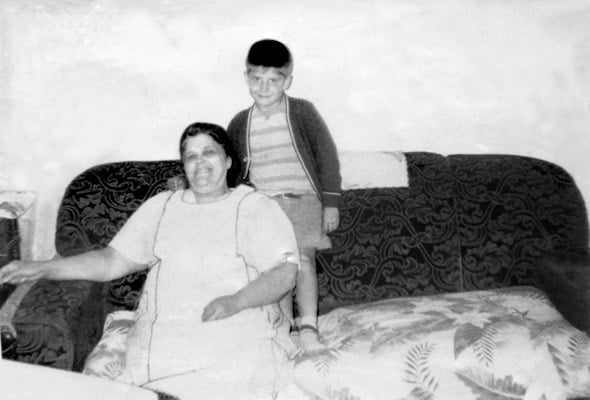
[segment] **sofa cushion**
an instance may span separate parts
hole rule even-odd
[[[89,355],[85,363],[83,371],[84,374],[96,376],[103,378],[114,380],[122,374],[125,366],[125,359],[127,335],[135,321],[133,311],[124,310],[120,310],[109,314],[106,319],[102,336],[99,342]]]
[[[323,399],[465,399],[504,398],[557,399],[590,395],[590,340],[586,334],[574,328],[556,311],[543,292],[531,287],[514,288],[396,299],[337,309],[319,318],[319,328],[327,349],[306,354],[296,361],[295,380],[299,387]]]

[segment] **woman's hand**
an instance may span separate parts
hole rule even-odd
[[[204,309],[201,318],[203,322],[210,321],[218,320],[222,319],[227,318],[237,313],[241,310],[237,297],[234,295],[230,295],[228,296],[223,296],[216,298],[209,303]]]
[[[243,310],[262,306],[278,302],[287,292],[293,288],[296,280],[297,270],[297,264],[289,261],[286,261],[274,267],[269,271],[262,274],[237,292],[232,295],[221,296],[213,300],[205,307],[201,316],[202,321],[209,321],[223,319],[231,316]]]
[[[43,271],[40,264],[36,263],[29,263],[18,260],[15,260],[0,269],[0,283],[10,283],[16,285],[37,280],[43,277]]]
[[[168,179],[167,182],[167,186],[168,190],[173,191],[183,190],[187,188],[186,178],[184,176],[178,175],[180,176],[175,176]]]

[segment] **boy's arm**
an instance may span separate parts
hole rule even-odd
[[[247,181],[247,173],[246,169],[248,161],[245,152],[245,146],[241,143],[246,140],[246,128],[249,110],[243,110],[234,116],[228,125],[227,132],[231,142],[237,154],[240,164],[240,171],[237,182]]]
[[[308,102],[306,106],[307,110],[304,114],[306,130],[310,133],[308,136],[311,142],[312,148],[318,167],[318,175],[321,187],[322,204],[326,207],[338,207],[341,199],[341,184],[340,165],[338,157],[337,149],[326,123],[312,103]]]
[[[239,114],[240,116],[239,112],[237,115],[233,117],[229,124],[227,128],[227,132],[230,139],[235,150],[238,151],[239,144],[237,140],[238,135],[239,131]]]

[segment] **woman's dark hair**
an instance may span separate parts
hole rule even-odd
[[[231,161],[231,165],[227,172],[227,183],[229,187],[235,187],[237,184],[237,180],[240,170],[240,162],[236,151],[225,129],[218,125],[210,123],[197,122],[188,126],[184,131],[180,139],[179,149],[181,162],[184,158],[184,151],[186,146],[186,142],[189,137],[194,137],[200,134],[208,135],[224,149],[226,156],[230,157]]]

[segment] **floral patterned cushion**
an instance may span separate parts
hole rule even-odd
[[[301,389],[321,399],[528,399],[564,399],[590,395],[590,339],[586,334],[572,327],[551,304],[544,293],[535,288],[523,286],[503,289],[392,299],[364,305],[338,308],[319,318],[319,328],[327,348],[316,353],[303,355],[296,361],[295,380]]]
[[[319,318],[319,326],[326,349],[301,355],[295,362],[295,382],[300,389],[314,399],[432,399],[563,399],[590,396],[590,338],[566,322],[549,301],[544,293],[532,287],[513,288],[386,300],[363,305],[338,308]],[[117,311],[107,317],[102,339],[88,358],[83,373],[116,380],[124,368],[126,336],[133,323],[133,312]]]
[[[127,335],[134,322],[134,312],[125,310],[120,310],[109,314],[106,319],[103,334],[99,343],[92,351],[86,360],[83,372],[84,374],[91,375],[114,380],[121,375],[125,366],[125,356]]]
[[[104,330],[99,342],[89,355],[85,363],[82,373],[88,375],[116,381],[120,379],[125,366],[125,356],[127,335],[134,322],[134,312],[126,310],[118,310],[107,315],[104,326]],[[175,396],[162,392],[154,390],[158,400],[180,400]]]

